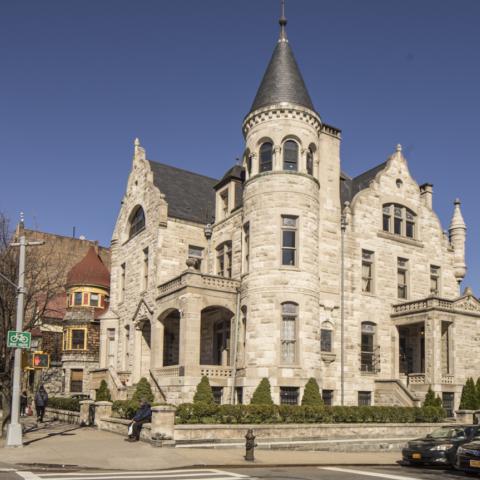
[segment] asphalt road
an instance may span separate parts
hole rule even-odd
[[[123,471],[107,472],[82,471],[55,473],[20,471],[14,472],[0,471],[0,480],[137,480],[242,480],[256,479],[283,480],[412,480],[458,480],[469,477],[463,473],[450,470],[404,467],[399,466],[385,467],[339,467],[287,467],[265,468],[219,469],[192,469],[153,471]]]

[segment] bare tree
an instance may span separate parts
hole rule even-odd
[[[47,244],[41,247],[27,248],[25,278],[24,331],[29,331],[43,319],[49,304],[56,295],[63,291],[66,271],[66,262],[56,250],[54,245]],[[10,419],[10,410],[12,395],[12,385],[14,350],[6,347],[7,330],[15,330],[16,308],[16,292],[12,285],[0,278],[0,382],[1,402],[3,409],[3,417],[0,431],[4,434],[6,426]],[[7,217],[0,211],[0,272],[18,285],[18,248],[9,246],[15,234],[10,227],[10,223]]]

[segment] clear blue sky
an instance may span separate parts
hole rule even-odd
[[[0,209],[15,219],[22,208],[25,212],[28,226],[69,236],[74,225],[78,233],[108,245],[130,168],[134,137],[140,137],[149,158],[219,178],[243,151],[241,123],[251,104],[278,35],[279,0],[81,0],[3,1],[0,7]],[[343,130],[342,168],[353,176],[385,160],[397,143],[401,143],[416,181],[434,183],[434,206],[447,230],[455,197],[459,195],[468,229],[468,283],[480,294],[480,265],[478,199],[480,108],[480,0],[288,0],[287,5],[288,35],[315,105],[323,120]]]

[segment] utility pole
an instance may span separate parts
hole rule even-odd
[[[21,348],[15,348],[13,383],[12,393],[11,416],[10,424],[8,425],[6,447],[20,447],[23,445],[22,436],[22,428],[19,419],[20,388],[21,374],[21,364],[22,352]],[[20,214],[19,237],[19,242],[9,244],[13,247],[20,247],[19,255],[18,286],[16,284],[17,294],[16,325],[16,331],[20,332],[23,331],[25,283],[25,268],[26,246],[42,245],[44,241],[34,242],[27,242],[25,237],[24,228],[24,217],[23,212]],[[9,281],[10,285],[13,282]]]
[[[349,202],[345,202],[345,208],[341,215],[341,406],[344,406],[345,388],[345,316],[345,262],[345,233],[348,223],[348,222],[345,210],[349,207]]]

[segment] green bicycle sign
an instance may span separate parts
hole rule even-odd
[[[26,349],[30,348],[31,342],[31,333],[27,332],[15,331],[8,331],[7,338],[7,347],[12,348],[19,348]]]

